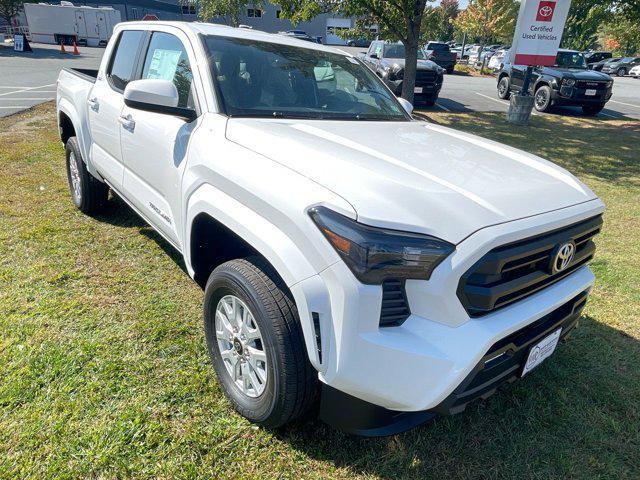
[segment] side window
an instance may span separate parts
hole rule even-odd
[[[376,46],[374,53],[379,57],[377,58],[382,58],[383,44],[382,42],[379,42]]]
[[[193,77],[191,68],[187,54],[183,44],[178,38],[171,34],[160,32],[154,32],[147,51],[141,79],[162,79],[172,81],[176,86],[179,96],[179,101],[178,106],[184,108],[194,108],[194,103],[192,91],[192,85]]]
[[[123,91],[129,81],[133,79],[135,63],[140,42],[143,36],[143,31],[126,30],[122,32],[120,36],[108,70],[107,75],[112,85],[118,90]]]

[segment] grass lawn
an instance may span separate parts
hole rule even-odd
[[[53,105],[48,104],[21,115],[0,119],[0,478],[438,478],[565,478],[640,479],[640,158],[638,152],[640,122],[577,118],[555,115],[535,116],[531,128],[510,128],[500,113],[427,114],[435,121],[513,145],[558,162],[590,185],[607,203],[604,232],[599,236],[597,257],[593,264],[598,280],[579,327],[554,356],[531,375],[484,402],[475,403],[462,414],[438,420],[400,436],[371,440],[346,436],[316,421],[299,423],[276,433],[257,429],[234,413],[220,391],[206,354],[201,321],[202,293],[186,274],[179,256],[119,200],[113,200],[108,213],[93,219],[74,209],[67,187],[63,152],[56,134]]]

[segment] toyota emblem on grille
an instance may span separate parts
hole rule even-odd
[[[569,241],[559,245],[555,248],[555,253],[552,257],[551,268],[551,273],[554,274],[558,273],[566,269],[573,261],[576,249],[575,243],[573,241]]]

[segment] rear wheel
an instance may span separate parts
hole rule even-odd
[[[621,76],[621,77],[626,75],[627,73],[627,69],[624,67],[622,67],[618,69],[616,73],[617,76]]]
[[[602,105],[586,105],[582,106],[582,111],[583,109],[584,114],[591,116],[596,115],[601,112],[605,105],[601,104]]]
[[[313,405],[318,385],[317,373],[309,363],[296,307],[289,291],[270,265],[259,257],[228,261],[216,268],[210,276],[205,289],[204,310],[205,331],[209,353],[219,381],[225,394],[237,412],[252,422],[271,428],[283,425],[302,415]]]
[[[509,99],[511,93],[510,90],[510,81],[508,76],[503,76],[499,81],[497,86],[498,94],[499,98],[504,99]]]
[[[77,208],[87,215],[98,211],[106,204],[108,197],[109,187],[105,184],[94,177],[89,173],[83,160],[79,145],[76,137],[70,137],[65,144],[66,156],[67,176],[70,190],[73,201]]]
[[[552,101],[551,98],[551,90],[549,86],[543,85],[538,88],[535,93],[534,105],[537,111],[543,112],[548,111],[551,106]]]

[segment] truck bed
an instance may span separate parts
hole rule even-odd
[[[67,67],[63,67],[63,70],[68,72],[92,83],[95,83],[98,73],[98,69],[73,68]]]

